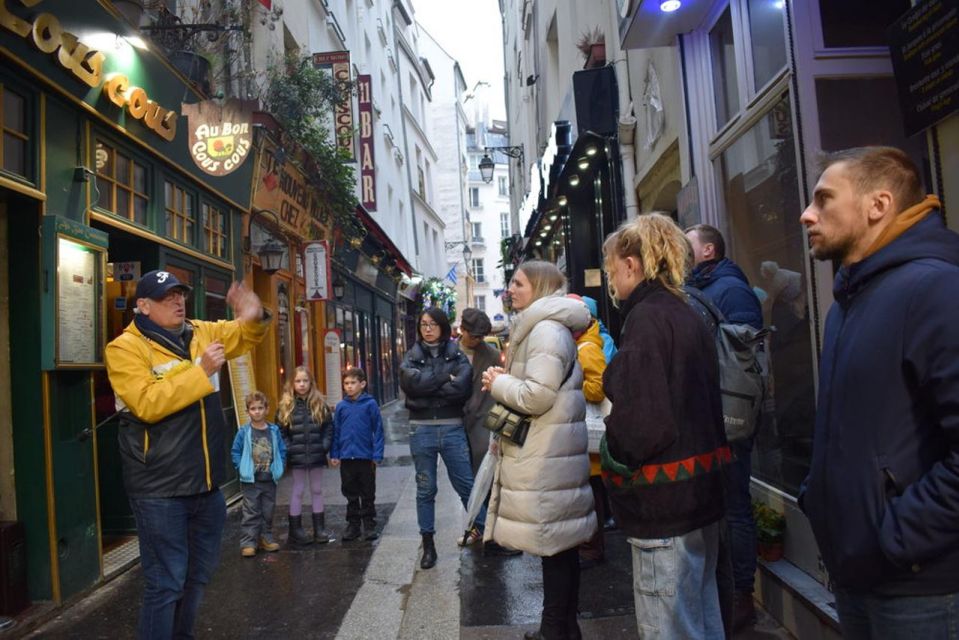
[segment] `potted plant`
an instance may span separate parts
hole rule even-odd
[[[753,502],[753,512],[757,533],[757,553],[764,561],[771,562],[779,560],[783,557],[784,545],[784,535],[786,524],[785,516],[767,505],[759,502]]]
[[[605,38],[604,33],[597,26],[593,30],[583,33],[575,45],[585,59],[584,69],[588,69],[601,67],[606,65]]]

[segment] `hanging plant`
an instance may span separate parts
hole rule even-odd
[[[311,161],[306,169],[312,184],[322,194],[328,214],[338,223],[355,217],[356,198],[354,194],[355,178],[354,166],[347,154],[336,145],[327,123],[336,105],[351,98],[352,82],[332,81],[329,75],[313,66],[311,58],[292,54],[268,70],[268,83],[264,101],[266,107],[283,127],[287,135],[308,153]]]
[[[436,277],[432,277],[424,281],[419,290],[419,299],[421,310],[431,307],[437,307],[445,312],[452,323],[455,319],[456,315],[455,311],[456,297],[456,293],[453,288]]]

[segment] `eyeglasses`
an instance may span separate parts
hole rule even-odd
[[[185,301],[189,298],[189,294],[186,290],[182,289],[175,288],[165,293],[163,297],[158,300],[163,303],[170,302],[176,300],[181,299]]]
[[[432,322],[421,322],[419,326],[424,329],[431,329],[439,327],[438,323]]]

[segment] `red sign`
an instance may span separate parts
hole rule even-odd
[[[372,83],[370,75],[357,75],[358,106],[360,123],[359,130],[359,152],[361,183],[361,200],[363,207],[370,211],[376,211],[376,196],[374,150],[373,127],[373,109],[371,91]]]
[[[334,108],[332,127],[332,132],[338,146],[342,150],[347,153],[350,159],[355,159],[353,132],[353,122],[352,99],[349,91],[344,89],[349,85],[351,76],[350,55],[349,51],[313,53],[313,66],[330,74],[334,87],[343,88],[342,99]]]

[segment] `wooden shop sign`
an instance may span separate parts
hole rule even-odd
[[[209,99],[195,104],[182,104],[181,109],[188,119],[190,154],[197,166],[206,173],[213,176],[225,176],[240,167],[248,156],[252,145],[252,111],[250,104],[236,99],[229,99],[222,106]]]

